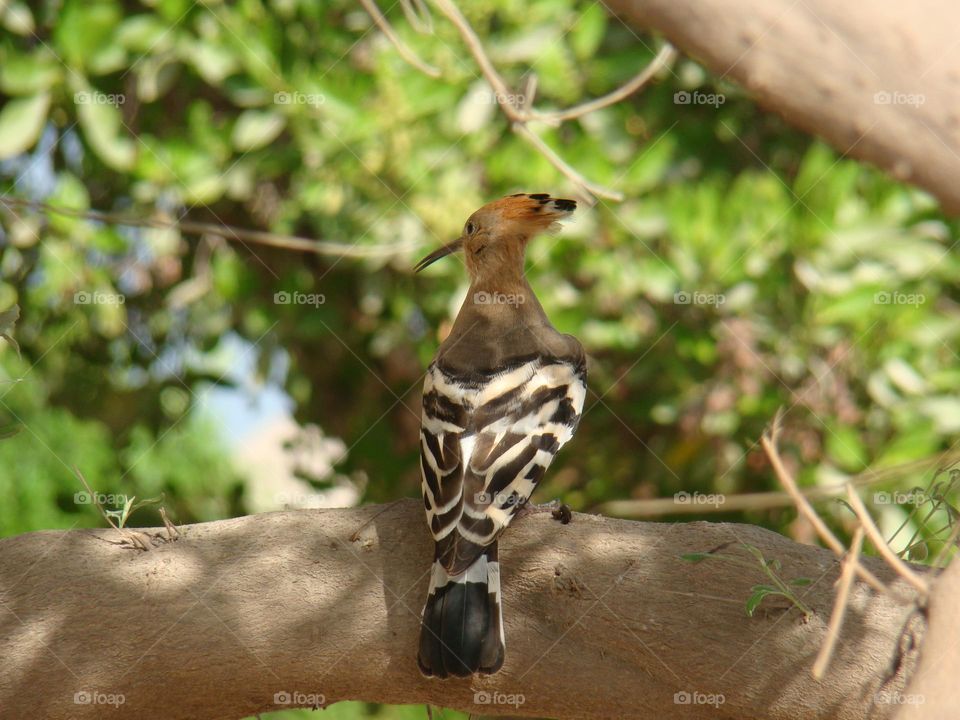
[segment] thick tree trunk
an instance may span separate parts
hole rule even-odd
[[[960,213],[960,49],[956,32],[960,24],[960,4],[947,0],[913,3],[885,0],[849,3],[821,0],[604,0],[607,6],[639,29],[661,31],[681,49],[704,62],[715,73],[743,85],[761,104],[782,114],[788,121],[827,140],[839,151],[873,163],[901,179],[921,185],[939,198],[947,212]]]
[[[408,500],[390,506],[272,513],[186,527],[182,538],[144,551],[125,547],[117,530],[45,531],[0,541],[0,706],[3,717],[90,718],[106,716],[104,704],[122,704],[120,716],[142,718],[235,718],[295,705],[351,699],[390,703],[428,703],[484,713],[566,718],[677,717],[724,718],[888,718],[896,707],[876,703],[877,692],[904,693],[913,664],[926,621],[913,605],[855,584],[846,623],[826,680],[817,684],[808,673],[828,623],[840,563],[828,552],[753,526],[704,523],[674,524],[640,523],[579,514],[566,526],[542,512],[516,522],[501,541],[507,646],[505,669],[493,677],[443,681],[421,678],[415,660],[419,617],[432,553],[419,502]],[[761,571],[714,558],[691,564],[681,554],[712,549],[733,542],[718,553],[749,558],[738,543],[748,543],[782,564],[784,578],[808,577],[812,584],[797,590],[814,613],[807,623],[791,604],[767,598],[752,619],[744,610],[753,585],[766,581]],[[912,595],[879,561],[868,558],[865,564],[906,598]]]

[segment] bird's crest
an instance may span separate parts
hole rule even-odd
[[[518,193],[490,203],[487,207],[498,212],[504,220],[525,223],[529,223],[535,230],[554,229],[557,222],[570,216],[576,208],[577,204],[575,200],[556,198],[544,193],[532,194]]]

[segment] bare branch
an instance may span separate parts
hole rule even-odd
[[[910,569],[908,565],[893,552],[884,540],[882,535],[870,516],[862,501],[852,487],[848,487],[848,499],[852,508],[865,529],[866,533],[884,560],[916,589],[925,596],[929,593],[929,584]]]
[[[678,54],[675,48],[670,43],[665,43],[649,65],[626,84],[608,94],[601,97],[561,111],[531,111],[527,117],[547,122],[557,123],[578,118],[582,116],[620,102],[641,89],[661,70],[672,65]]]
[[[559,156],[537,135],[529,129],[525,123],[516,122],[512,126],[513,131],[534,147],[560,172],[573,182],[593,195],[621,202],[625,196],[621,193],[589,181]]]
[[[602,514],[628,518],[661,517],[667,515],[674,515],[722,513],[738,511],[761,511],[791,506],[795,504],[793,497],[788,492],[768,491],[764,492],[723,495],[723,503],[708,504],[682,503],[673,498],[658,498],[642,500],[627,499],[607,501],[596,508]],[[944,464],[955,464],[960,458],[957,453],[946,452],[931,457],[882,468],[866,470],[843,482],[798,488],[799,492],[810,501],[819,501],[844,496],[848,482],[858,489],[899,479],[912,473],[925,471]],[[945,546],[946,551],[960,533],[959,522],[952,537]]]
[[[807,500],[799,490],[795,482],[784,465],[777,449],[777,440],[779,435],[782,413],[778,411],[768,431],[764,433],[761,439],[761,443],[769,459],[780,482],[791,496],[799,511],[811,524],[821,538],[838,557],[843,557],[846,550],[843,545],[825,524]],[[885,592],[886,588],[871,572],[858,564],[857,572],[871,587],[880,592]]]
[[[12,197],[0,197],[0,204],[15,212],[15,208],[26,208],[44,213],[79,218],[121,226],[172,229],[188,235],[212,235],[229,240],[239,240],[261,245],[326,256],[357,258],[385,258],[404,255],[415,250],[415,245],[387,245],[365,246],[314,240],[308,238],[240,228],[232,226],[184,220],[174,221],[151,218],[135,217],[97,210],[80,210]]]
[[[450,0],[435,0],[441,11],[457,28],[485,78],[492,88],[498,105],[511,123],[511,129],[539,152],[563,175],[591,195],[621,201],[623,194],[588,180],[555,152],[536,134],[526,126],[529,121],[537,119],[540,114],[530,108],[531,100],[524,100],[522,108],[515,105],[512,100],[513,94],[508,86],[491,61],[484,48],[481,40],[455,4]],[[552,120],[553,114],[545,113],[545,118]]]
[[[854,534],[849,552],[843,560],[842,570],[837,589],[836,597],[828,628],[827,635],[812,669],[812,676],[818,680],[822,679],[829,664],[842,628],[850,592],[854,576],[859,565],[859,558],[864,534],[863,527],[859,525]]]
[[[71,720],[104,717],[104,704],[77,704],[77,693],[123,698],[118,716],[149,720],[195,720],[242,717],[311,703],[327,705],[343,700],[428,704],[493,715],[590,719],[647,716],[673,720],[695,717],[676,693],[718,693],[723,699],[722,716],[734,720],[791,720],[824,717],[846,720],[888,717],[871,701],[879,690],[904,691],[915,660],[900,657],[903,628],[915,609],[854,582],[849,601],[862,612],[848,617],[836,644],[827,685],[809,676],[810,645],[824,641],[824,623],[795,624],[773,606],[749,618],[743,610],[757,572],[731,563],[680,563],[678,556],[733,541],[749,543],[769,558],[781,558],[797,576],[816,577],[832,571],[830,552],[754,526],[719,523],[660,524],[632,522],[578,514],[565,526],[541,512],[516,523],[501,542],[507,658],[502,671],[493,676],[443,681],[421,677],[415,659],[420,610],[427,591],[432,549],[421,502],[406,498],[393,506],[278,512],[187,526],[178,541],[155,544],[152,552],[134,552],[113,541],[114,529],[37,532],[0,540],[0,645],[3,649],[0,701],[5,716]],[[819,618],[828,615],[835,596],[829,582],[809,584],[802,599]],[[876,557],[861,560],[905,594],[914,595],[911,586]],[[482,703],[483,693],[520,697],[519,703]],[[167,528],[141,528],[148,538],[167,537]],[[368,521],[356,542],[349,539]]]
[[[404,60],[423,73],[434,78],[440,77],[440,70],[425,62],[408,46],[402,40],[397,34],[387,19],[380,11],[374,0],[360,0],[361,3],[376,24],[395,47]]]

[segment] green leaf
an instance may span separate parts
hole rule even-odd
[[[81,88],[74,94],[79,122],[85,137],[91,148],[104,163],[116,170],[125,171],[132,168],[136,159],[136,147],[133,140],[122,131],[123,123],[118,104],[125,99],[121,96],[113,96],[91,91],[89,88]]]
[[[866,466],[867,458],[867,452],[858,432],[855,428],[842,425],[835,425],[828,428],[826,443],[827,453],[838,465],[842,469],[849,472],[858,472]]]
[[[41,47],[29,54],[7,54],[0,63],[0,90],[9,95],[35,95],[47,90],[61,80],[63,67],[46,48]]]
[[[42,93],[32,97],[15,99],[8,102],[0,112],[0,159],[16,156],[32,147],[40,136],[50,105],[50,94]]]
[[[583,13],[574,28],[570,33],[570,43],[574,53],[581,60],[588,59],[594,55],[604,36],[607,24],[608,15],[601,4],[594,4]]]
[[[807,586],[811,584],[812,580],[809,578],[801,577],[797,577],[799,578],[794,578],[789,581],[789,584],[796,586]]]
[[[0,339],[4,339],[13,347],[19,356],[20,352],[19,346],[12,336],[15,325],[20,316],[20,306],[15,304],[10,308],[0,313]]]
[[[708,553],[698,552],[696,553],[690,553],[682,555],[681,557],[683,560],[696,563],[708,558],[712,556]]]
[[[58,15],[54,33],[54,45],[63,56],[68,64],[77,68],[89,67],[91,59],[112,45],[112,36],[120,21],[120,5],[110,2],[91,2],[87,0],[68,0]]]
[[[5,4],[5,8],[0,11],[0,21],[5,28],[11,32],[19,35],[26,36],[33,35],[35,28],[35,24],[33,16],[28,7],[23,2],[10,2],[8,3],[0,3],[0,7]]]
[[[264,147],[273,141],[284,129],[286,122],[284,116],[276,112],[266,111],[248,110],[241,113],[233,129],[232,140],[234,147],[241,152],[246,152]]]
[[[752,595],[751,595],[746,602],[746,612],[748,616],[752,617],[755,611],[765,597],[771,593],[767,586],[754,586]]]

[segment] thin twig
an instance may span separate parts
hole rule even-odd
[[[812,676],[818,680],[822,679],[831,660],[844,621],[850,589],[859,564],[859,559],[864,533],[863,526],[858,526],[853,536],[850,549],[842,562],[842,569],[838,584],[836,598],[827,631],[827,635],[812,669]]]
[[[459,9],[451,0],[435,0],[436,4],[448,19],[456,26],[468,48],[479,66],[482,73],[495,92],[496,98],[507,116],[512,122],[524,122],[527,118],[522,117],[510,101],[511,91],[493,65],[486,52],[480,39]]]
[[[535,119],[554,124],[574,119],[619,102],[642,89],[661,69],[668,67],[674,62],[678,54],[675,48],[667,42],[660,50],[648,66],[628,82],[619,88],[601,97],[561,111],[529,111],[529,119]]]
[[[520,106],[514,103],[512,92],[489,58],[479,37],[455,4],[450,0],[435,0],[437,5],[447,18],[455,25],[485,78],[493,90],[496,101],[510,122],[512,131],[519,135],[539,152],[560,172],[591,195],[619,201],[623,200],[623,194],[590,181],[566,162],[537,135],[527,127],[526,122],[538,119],[539,114],[529,108],[529,104],[525,100]]]
[[[868,536],[882,557],[892,568],[912,585],[919,592],[925,595],[929,593],[929,583],[917,574],[890,549],[876,525],[870,516],[862,501],[852,487],[848,487],[848,501],[864,528]]]
[[[526,124],[517,122],[512,125],[512,130],[534,147],[559,171],[573,182],[586,190],[593,195],[621,202],[624,198],[622,193],[605,187],[589,181],[552,150],[541,138],[528,128]]]
[[[670,515],[721,513],[741,511],[762,511],[794,505],[793,496],[780,490],[754,493],[730,494],[723,495],[723,502],[713,504],[679,503],[675,498],[658,498],[643,500],[617,500],[605,502],[594,509],[605,515],[634,518]],[[933,457],[908,462],[880,469],[870,469],[853,476],[847,481],[797,489],[803,496],[812,501],[825,500],[844,495],[848,482],[859,489],[878,484],[948,462],[952,464],[960,460],[960,455],[945,453]]]
[[[795,481],[787,470],[782,461],[777,448],[777,444],[782,418],[782,411],[778,410],[770,427],[761,438],[761,443],[780,482],[791,496],[798,510],[811,524],[821,538],[838,557],[843,557],[846,551],[843,545],[825,524],[804,496],[800,493]],[[879,592],[886,592],[885,586],[878,580],[874,574],[864,567],[858,564],[856,571],[858,575]]]
[[[403,11],[409,22],[418,33],[432,35],[434,31],[432,16],[429,11],[429,8],[423,0],[400,0],[400,4]]]
[[[375,23],[394,46],[404,60],[417,69],[430,77],[436,78],[440,77],[440,70],[425,62],[417,56],[415,52],[400,39],[389,22],[379,9],[373,0],[359,0]]]
[[[47,214],[53,214],[84,219],[122,226],[173,229],[189,235],[213,235],[230,240],[239,240],[267,246],[321,255],[356,258],[383,258],[406,254],[414,249],[414,245],[395,245],[357,246],[349,244],[314,240],[302,237],[216,224],[182,220],[176,221],[136,217],[95,210],[81,210],[52,205],[47,203],[10,197],[1,197],[0,203],[13,211],[17,208],[27,208]]]

